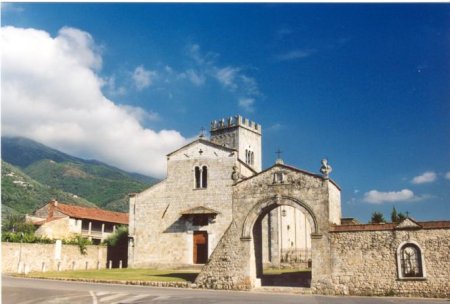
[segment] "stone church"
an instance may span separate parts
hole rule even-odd
[[[142,192],[130,196],[129,228],[129,267],[172,267],[203,265],[195,284],[201,288],[232,289],[250,289],[264,285],[264,269],[268,266],[290,265],[311,267],[311,277],[308,284],[312,292],[330,294],[389,294],[431,296],[448,296],[450,292],[448,276],[450,272],[450,221],[417,222],[409,218],[400,223],[380,225],[344,224],[341,219],[340,187],[328,177],[332,167],[324,159],[318,175],[284,164],[280,158],[269,168],[262,170],[261,125],[239,116],[211,122],[210,139],[203,136],[167,155],[167,177],[157,184]]]

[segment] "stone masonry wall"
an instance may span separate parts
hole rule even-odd
[[[259,264],[255,255],[255,246],[252,233],[253,226],[258,217],[262,216],[272,209],[282,205],[305,209],[306,213],[310,212],[309,217],[314,236],[312,240],[313,258],[313,280],[322,280],[330,276],[329,234],[328,229],[330,221],[328,210],[328,187],[334,187],[331,182],[315,175],[299,171],[281,165],[277,165],[256,176],[235,185],[233,191],[233,222],[211,256],[209,263],[203,268],[196,281],[199,287],[225,289],[250,289],[259,285],[257,276]],[[274,178],[279,172],[284,174],[283,182],[278,183]],[[313,216],[316,224],[313,222]]]
[[[208,231],[208,250],[210,254],[231,222],[232,186],[233,181],[231,175],[237,162],[237,154],[228,150],[223,150],[200,142],[187,147],[172,155],[168,161],[168,175],[165,180],[143,192],[136,195],[130,200],[130,235],[134,238],[134,242],[129,249],[129,267],[152,267],[161,266],[168,267],[193,265],[193,231]],[[212,209],[220,213],[206,225],[200,226],[194,226],[191,220],[182,216],[182,212],[200,206]],[[206,188],[196,189],[194,170],[195,166],[208,166],[208,184]]]
[[[331,245],[332,265],[331,288],[320,284],[315,286],[315,293],[322,293],[360,295],[390,295],[436,297],[450,297],[450,229],[422,229],[420,230],[394,230],[372,231],[334,232],[330,234]],[[396,254],[398,246],[406,241],[415,241],[421,248],[424,259],[426,279],[420,280],[398,279]]]
[[[85,269],[97,269],[98,262],[101,269],[107,267],[107,250],[106,246],[95,246],[91,245],[87,246],[87,253],[84,255],[80,253],[80,248],[76,245],[61,245],[59,252],[57,244],[46,244],[14,243],[2,242],[2,273],[9,273],[39,271],[57,271],[59,264],[60,270]]]

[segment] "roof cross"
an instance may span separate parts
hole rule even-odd
[[[202,126],[200,129],[201,132],[200,133],[199,137],[202,138],[205,136],[204,131],[205,133],[205,128]]]
[[[277,154],[277,158],[280,159],[281,157],[282,152],[283,154],[282,150],[281,152],[279,148],[275,153]]]

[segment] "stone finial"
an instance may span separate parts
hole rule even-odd
[[[326,159],[322,159],[321,162],[322,165],[321,166],[320,171],[325,179],[328,179],[329,177],[329,175],[332,171],[332,167],[328,164],[328,160]]]

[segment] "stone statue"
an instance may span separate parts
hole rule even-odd
[[[324,178],[326,179],[330,178],[329,177],[330,172],[331,174],[332,168],[328,163],[328,160],[326,159],[322,159],[321,164],[320,172],[322,173]]]

